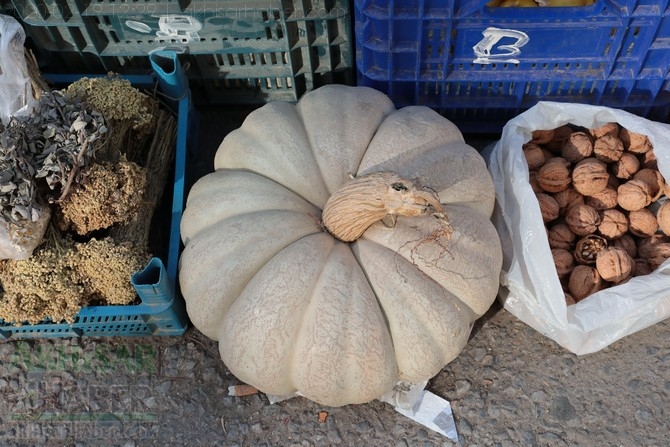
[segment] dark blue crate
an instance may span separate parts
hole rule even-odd
[[[663,105],[659,100],[666,100],[670,39],[670,22],[668,0],[598,0],[595,4],[583,7],[543,8],[488,8],[483,0],[354,0],[357,72],[359,85],[371,86],[388,94],[397,106],[420,104],[439,109],[447,116],[459,118],[456,122],[467,130],[498,132],[508,119],[542,100],[589,103],[649,112]],[[501,34],[489,28],[508,30]]]
[[[124,76],[135,86],[153,86],[158,82],[165,95],[178,98],[172,104],[177,114],[177,137],[175,153],[174,183],[172,189],[172,207],[167,255],[165,259],[154,258],[139,272],[129,279],[135,288],[140,302],[135,305],[88,306],[81,309],[72,324],[45,321],[41,323],[17,326],[0,321],[0,339],[77,337],[84,336],[169,336],[182,335],[188,327],[188,319],[183,299],[178,291],[177,276],[180,247],[180,221],[184,203],[185,167],[189,140],[193,138],[191,126],[195,116],[189,94],[177,95],[177,91],[188,92],[180,66],[164,67],[167,72],[157,67],[158,78],[154,76]],[[66,85],[80,79],[82,75],[52,75],[44,75],[50,81],[56,84]]]
[[[529,76],[556,76],[607,77],[616,69],[628,69],[633,78],[638,74],[658,28],[667,0],[657,0],[653,6],[637,3],[637,7],[624,7],[602,0],[590,6],[557,8],[489,8],[480,0],[460,1],[448,0],[397,0],[393,2],[374,0],[355,0],[355,26],[358,69],[368,78],[379,80],[389,79],[404,80],[413,79],[444,80],[456,77],[487,80],[493,73],[507,72],[509,77]],[[518,46],[519,54],[505,56],[509,51],[504,45]],[[507,32],[486,31],[493,27]],[[529,37],[526,42],[520,32]],[[631,15],[624,14],[631,9]],[[478,45],[479,55],[475,50]]]

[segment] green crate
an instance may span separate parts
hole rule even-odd
[[[150,68],[148,54],[159,49],[168,49],[180,53],[180,60],[196,90],[202,91],[209,100],[216,103],[254,103],[276,100],[296,101],[302,94],[328,83],[354,84],[353,59],[349,5],[347,0],[204,0],[184,1],[166,0],[128,1],[102,0],[1,0],[11,4],[12,14],[22,22],[31,45],[38,54],[38,60],[45,65],[43,71],[77,73],[103,73],[110,71],[127,74],[149,73]]]

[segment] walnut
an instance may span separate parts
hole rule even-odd
[[[653,270],[659,267],[666,259],[670,258],[670,240],[667,236],[656,234],[649,237],[640,239],[637,246],[638,250],[638,256],[647,261]]]
[[[577,265],[572,271],[570,275],[568,284],[569,292],[576,301],[579,301],[596,292],[602,288],[602,280],[596,268],[585,265]]]
[[[619,133],[619,138],[622,142],[626,150],[633,153],[638,154],[643,154],[649,152],[652,148],[651,143],[646,135],[641,134],[630,131],[624,128],[622,128]]]
[[[532,138],[531,142],[538,144],[544,144],[548,143],[554,138],[554,132],[553,128],[548,130],[536,130],[532,132]]]
[[[658,224],[655,215],[649,210],[645,208],[638,210],[628,212],[628,218],[629,230],[633,235],[641,237],[648,237],[654,235],[658,229]]]
[[[632,179],[619,186],[617,190],[617,199],[619,206],[628,211],[633,211],[643,209],[651,203],[651,196],[650,189],[647,183],[641,180]]]
[[[625,152],[617,162],[613,163],[612,168],[614,175],[618,178],[625,180],[629,179],[638,171],[640,167],[640,163],[636,155],[631,153]]]
[[[634,258],[634,265],[633,272],[634,276],[642,276],[650,274],[654,270],[649,263],[645,259],[639,258]]]
[[[649,187],[649,193],[651,197],[651,201],[654,202],[660,198],[664,194],[665,182],[661,173],[655,169],[643,168],[633,175],[633,179],[645,182]]]
[[[583,132],[574,132],[566,139],[562,146],[561,151],[561,156],[573,164],[592,155],[593,149],[593,142],[590,136]]]
[[[544,144],[545,147],[552,152],[557,154],[560,153],[563,144],[568,137],[573,133],[573,129],[568,125],[564,125],[554,129],[553,138],[549,142]]]
[[[618,123],[614,122],[611,122],[597,128],[590,129],[590,134],[596,139],[606,135],[614,136],[618,136],[620,131]]]
[[[670,200],[666,200],[658,209],[656,212],[656,216],[657,222],[661,230],[666,236],[670,236]]]
[[[608,183],[609,175],[607,172],[607,166],[602,162],[594,158],[587,158],[577,163],[572,172],[572,184],[575,190],[581,194],[587,196],[599,193],[605,189]]]
[[[534,143],[528,143],[523,146],[523,153],[526,159],[528,166],[528,170],[537,170],[544,164],[545,160],[545,156],[542,148]]]
[[[575,234],[573,233],[565,223],[556,223],[549,228],[547,234],[549,244],[552,249],[561,249],[570,250],[576,238]]]
[[[589,196],[585,198],[585,203],[590,206],[597,210],[604,210],[614,208],[618,205],[617,198],[617,192],[613,187],[607,186],[604,190],[596,194]]]
[[[620,159],[624,151],[624,147],[623,144],[619,138],[611,135],[605,135],[595,140],[594,145],[593,152],[596,158],[606,163],[616,162]]]
[[[559,206],[555,199],[551,196],[547,194],[541,193],[536,195],[538,200],[542,217],[544,222],[546,223],[558,218],[559,214]]]
[[[634,259],[637,255],[637,246],[635,241],[630,234],[627,233],[616,239],[609,241],[609,246],[613,247],[622,248]]]
[[[664,235],[659,234],[655,234],[649,237],[639,238],[637,245],[638,257],[645,259],[647,259],[653,256],[655,252],[659,251],[658,247],[662,247],[660,251],[664,251],[668,250],[670,253],[670,238]]]
[[[574,257],[577,262],[581,264],[594,264],[598,253],[609,246],[606,239],[596,235],[590,235],[580,239],[576,244],[574,253]]]
[[[634,261],[626,251],[619,248],[611,247],[599,252],[596,258],[596,268],[603,280],[618,283],[628,278],[633,271]]]
[[[600,222],[600,217],[598,211],[591,207],[585,204],[583,205],[575,205],[567,210],[565,218],[566,223],[572,232],[579,236],[586,236],[595,232]]]
[[[567,209],[574,205],[584,204],[584,197],[576,191],[570,186],[565,189],[553,195],[554,199],[555,199],[559,206],[559,213],[564,214]]]
[[[560,157],[555,157],[546,161],[544,165],[538,170],[537,180],[541,188],[547,192],[555,193],[561,191],[569,186],[571,181],[570,177],[569,164],[566,160]]]
[[[537,179],[538,175],[537,171],[530,171],[529,174],[529,183],[532,189],[535,194],[544,193],[544,191],[541,187]]]
[[[642,168],[657,169],[657,160],[655,154],[653,150],[650,150],[640,155],[640,163]]]
[[[568,276],[573,269],[574,261],[572,254],[568,250],[562,249],[552,249],[552,255],[558,276],[560,278],[564,278]]]
[[[615,239],[620,237],[628,231],[628,220],[625,214],[616,209],[607,209],[600,212],[601,222],[598,228],[598,232],[604,237],[608,239]]]

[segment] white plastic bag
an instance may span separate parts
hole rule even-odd
[[[30,78],[24,56],[25,33],[19,22],[12,17],[0,14],[0,121],[6,125],[10,116],[29,115],[35,102]]]
[[[595,352],[623,337],[670,317],[670,260],[651,274],[634,278],[624,284],[602,290],[571,306],[566,306],[562,289],[554,265],[538,203],[529,183],[528,167],[521,146],[530,140],[532,130],[551,129],[570,123],[588,128],[595,128],[610,122],[617,122],[626,129],[647,135],[652,143],[660,171],[666,179],[670,179],[670,125],[653,122],[620,110],[597,106],[550,102],[540,102],[534,107],[511,120],[504,127],[501,138],[485,155],[495,185],[497,204],[492,219],[502,239],[504,258],[500,296],[504,303],[504,307],[518,318],[567,349],[579,355]]]
[[[24,260],[29,258],[40,243],[45,233],[51,217],[51,209],[47,206],[35,206],[32,211],[33,219],[18,224],[8,221],[0,215],[0,259]]]

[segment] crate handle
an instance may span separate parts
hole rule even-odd
[[[188,95],[188,84],[186,80],[184,71],[179,61],[175,51],[166,49],[151,52],[149,58],[151,65],[158,77],[158,81],[162,91],[166,95],[171,99],[178,101]]]
[[[133,274],[131,278],[131,283],[144,304],[151,305],[162,305],[172,303],[175,293],[174,288],[170,283],[164,264],[159,258],[153,257],[144,269]]]

